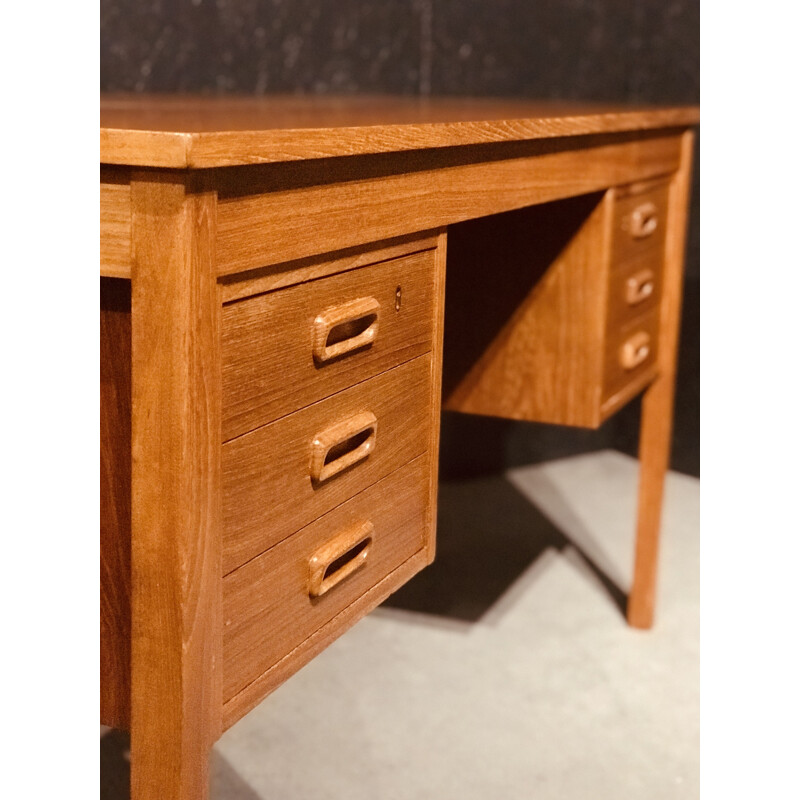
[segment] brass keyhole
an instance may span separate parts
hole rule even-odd
[[[401,307],[402,293],[401,285],[396,288],[395,301],[395,310],[399,312]]]

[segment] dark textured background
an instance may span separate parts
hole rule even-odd
[[[295,92],[312,93],[388,93],[410,95],[476,95],[656,103],[699,103],[699,0],[360,0],[101,0],[101,88],[107,91],[237,93]],[[443,470],[456,473],[498,468],[609,446],[634,454],[639,407],[634,402],[595,433],[445,414],[442,441]],[[673,468],[699,476],[699,172],[696,168],[690,228],[673,457]],[[484,441],[480,465],[461,443]]]

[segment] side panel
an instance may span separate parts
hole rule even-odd
[[[608,267],[608,229],[609,199],[597,193],[452,226],[449,232],[447,299],[445,317],[444,407],[449,410],[523,420],[592,427],[598,425]]]

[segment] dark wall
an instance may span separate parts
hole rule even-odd
[[[238,93],[294,92],[315,93],[392,93],[410,95],[483,95],[657,103],[699,103],[699,0],[369,0],[101,0],[101,89],[111,91]],[[687,263],[687,283],[677,405],[674,467],[699,475],[699,283],[699,172],[696,168]],[[634,453],[638,407],[634,404],[594,434],[502,423],[500,465],[521,463],[582,449],[612,446]],[[497,440],[500,422],[446,420],[443,441],[443,460],[449,449],[452,463],[468,463],[469,455],[449,446],[448,430],[463,425],[482,427]]]
[[[476,94],[666,102],[697,102],[699,98],[699,3],[695,0],[411,0],[404,2],[341,0],[330,2],[304,0],[101,0],[101,83],[106,90],[242,92],[294,91],[313,92],[392,92],[408,94]]]

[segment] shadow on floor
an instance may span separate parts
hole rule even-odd
[[[571,539],[500,474],[480,478],[440,483],[436,561],[385,601],[384,606],[471,622],[479,620],[498,602],[518,578],[549,549],[561,552],[568,548],[574,549],[624,617],[626,596],[613,570],[580,522],[574,516],[566,503],[557,503],[559,523],[572,532]],[[554,486],[550,497],[555,497],[556,490]]]
[[[100,800],[130,800],[130,737],[125,731],[111,730],[100,737]],[[262,800],[261,796],[254,791],[247,782],[243,780],[229,762],[216,751],[212,751],[210,766],[210,800]]]
[[[125,731],[111,730],[100,737],[100,800],[130,800],[130,737]]]

